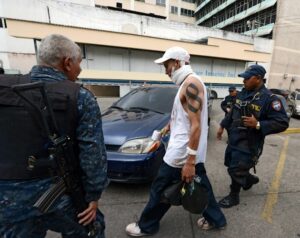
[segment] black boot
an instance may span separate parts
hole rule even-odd
[[[247,185],[243,186],[244,191],[245,190],[249,190],[253,185],[258,183],[259,182],[259,178],[256,176],[251,174],[250,173],[248,177],[247,175],[246,184]]]
[[[219,206],[223,208],[229,208],[231,207],[239,204],[239,193],[232,193],[231,191],[231,193],[222,199],[218,202]]]

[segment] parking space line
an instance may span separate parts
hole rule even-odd
[[[265,219],[267,222],[272,223],[272,218],[273,208],[277,202],[278,198],[278,194],[280,185],[280,181],[284,167],[284,166],[286,159],[286,154],[289,140],[289,136],[287,136],[284,142],[284,143],[277,166],[271,185],[269,189],[267,197],[263,211],[261,215],[263,219]]]
[[[283,132],[281,133],[284,134],[289,134],[296,133],[300,133],[300,128],[289,128]]]

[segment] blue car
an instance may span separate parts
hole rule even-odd
[[[120,99],[105,111],[102,115],[104,138],[108,156],[108,177],[113,181],[129,183],[137,183],[151,181],[156,174],[165,153],[165,148],[164,144],[168,142],[168,137],[164,137],[163,141],[155,151],[149,152],[150,148],[156,143],[151,139],[152,134],[154,130],[161,130],[169,121],[174,99],[178,90],[178,86],[168,85],[157,86],[144,86],[133,90]]]

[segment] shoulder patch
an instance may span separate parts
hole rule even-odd
[[[274,100],[271,105],[272,105],[272,108],[276,111],[280,111],[282,107],[281,102],[278,100]]]

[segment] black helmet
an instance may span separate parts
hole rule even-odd
[[[181,189],[183,188],[184,184],[184,182],[180,180],[179,181],[175,181],[162,192],[161,198],[161,202],[170,204],[176,206],[182,205],[181,198],[182,200]]]
[[[164,189],[161,196],[161,202],[170,204],[176,206],[183,205],[184,209],[192,213],[198,214],[202,214],[206,208],[208,204],[208,189],[201,184],[201,178],[197,176],[191,183],[186,183],[182,181],[174,181],[171,185]]]
[[[184,187],[181,191],[182,195],[182,204],[185,210],[186,210],[192,213],[198,214],[202,214],[203,212],[206,208],[208,204],[208,191],[206,187],[205,188],[203,184],[201,184],[201,178],[199,177],[195,177],[193,181],[189,184],[185,183]]]

